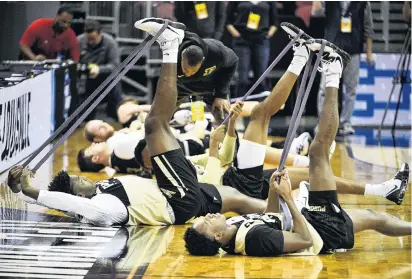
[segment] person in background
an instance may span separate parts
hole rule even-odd
[[[310,23],[312,6],[312,1],[296,1],[296,6],[295,15],[300,18],[301,18],[304,23],[305,23],[306,27],[309,27]]]
[[[174,10],[176,19],[180,22],[186,24],[186,30],[198,34],[202,38],[211,38],[219,40],[223,34],[223,30],[226,18],[226,4],[222,1],[176,1]]]
[[[244,96],[249,88],[249,81],[248,74],[251,66],[253,70],[255,81],[261,76],[267,68],[270,55],[270,46],[269,39],[273,36],[277,29],[276,24],[277,17],[276,2],[272,1],[258,1],[238,2],[233,1],[228,3],[227,10],[227,15],[226,28],[234,38],[234,50],[239,58],[239,64],[238,68],[239,78],[239,82],[236,94],[236,97]],[[257,88],[257,92],[267,91],[270,90],[266,79]]]
[[[353,135],[355,132],[351,124],[351,118],[356,98],[356,92],[359,80],[360,55],[363,51],[363,45],[366,41],[366,60],[368,64],[373,64],[372,46],[373,42],[373,24],[371,8],[369,2],[348,1],[332,2],[313,1],[312,10],[312,16],[316,17],[325,16],[326,20],[325,24],[326,28],[325,35],[325,39],[333,43],[338,47],[349,53],[353,57],[344,70],[342,76],[345,89],[343,94],[342,107],[340,117],[340,122],[338,134],[344,136],[349,135]],[[320,113],[325,96],[325,89],[322,81],[318,96],[318,114]]]
[[[211,111],[217,123],[221,123],[224,118],[224,113],[229,113],[230,109],[230,103],[228,99],[230,92],[230,84],[237,68],[238,58],[233,50],[227,47],[220,41],[213,39],[203,39],[198,35],[194,33],[186,31],[183,41],[179,46],[178,55],[177,79],[178,93],[178,97],[177,101],[178,105],[184,102],[188,97],[195,98],[199,101],[204,101],[211,109]]]
[[[75,33],[70,27],[73,18],[73,14],[68,7],[60,7],[55,18],[41,18],[36,20],[25,30],[19,43],[21,52],[20,59],[42,61],[46,59],[55,59],[62,56],[66,59],[71,59],[75,61],[79,61],[79,49]]]
[[[92,20],[87,20],[85,27],[85,33],[77,37],[80,51],[80,65],[84,65],[85,71],[81,72],[79,91],[81,102],[93,93],[96,88],[105,80],[120,63],[120,52],[117,44],[113,37],[106,33],[102,32],[102,26],[98,21]],[[123,98],[119,82],[111,91],[108,96],[108,107],[107,105],[108,115],[116,119],[117,115],[116,109],[118,104]],[[95,110],[86,118],[90,120],[95,118]]]

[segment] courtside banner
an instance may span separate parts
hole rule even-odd
[[[354,110],[352,118],[352,124],[356,126],[380,126],[386,106],[392,87],[393,78],[400,58],[400,54],[377,54],[375,57],[375,65],[370,67],[366,63],[366,54],[361,55],[359,82]],[[397,126],[407,126],[411,125],[411,83],[406,83],[403,88],[400,103],[397,121]],[[386,126],[392,126],[393,123],[401,85],[397,84],[395,88],[390,102],[388,112],[384,124]],[[410,67],[408,73],[408,80],[410,80]]]
[[[49,71],[33,78],[11,87],[0,89],[0,173],[6,170],[26,157],[36,150],[50,135],[52,127],[51,121],[52,109],[52,79],[53,71]]]

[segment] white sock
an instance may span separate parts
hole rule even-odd
[[[288,71],[298,76],[299,76],[302,70],[306,64],[307,60],[305,57],[301,56],[294,56],[290,65],[287,70]]]
[[[395,186],[396,186],[400,187],[401,183],[401,180],[396,179],[392,179],[390,180],[380,184],[366,184],[365,187],[365,191],[364,195],[376,196],[385,197],[387,196],[389,192],[393,190]]]
[[[339,89],[340,79],[340,74],[336,73],[332,73],[330,74],[326,74],[325,82],[326,86],[324,87],[331,87]]]
[[[163,63],[177,63],[178,59],[178,54],[179,44],[178,39],[176,39],[173,41],[169,43],[171,44],[166,47],[162,48],[163,54]]]
[[[310,159],[308,157],[299,155],[295,155],[295,158],[293,162],[293,166],[300,167],[309,167],[309,165]]]

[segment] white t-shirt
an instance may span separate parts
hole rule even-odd
[[[116,156],[121,159],[128,160],[134,158],[134,151],[139,141],[144,138],[144,133],[140,130],[128,133],[120,132],[115,132],[114,135],[107,140],[107,144],[112,148]]]
[[[19,197],[29,203],[32,203],[44,206],[49,208],[67,212],[68,215],[75,217],[82,223],[88,223],[99,226],[111,226],[115,224],[121,224],[127,222],[128,214],[127,208],[125,206],[117,197],[109,194],[98,194],[90,199],[60,192],[41,190],[40,189],[37,201],[26,196],[22,192],[18,193]]]

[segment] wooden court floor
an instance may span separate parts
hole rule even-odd
[[[92,227],[82,224],[75,224],[74,220],[61,213],[21,201],[2,184],[0,191],[0,278],[156,278],[306,278],[411,278],[411,237],[386,237],[373,232],[366,232],[356,235],[355,246],[353,250],[347,252],[313,257],[291,257],[261,258],[223,255],[212,257],[191,257],[185,250],[182,237],[186,226],[154,227],[104,228]],[[410,162],[410,148],[368,147],[361,144],[338,144],[332,160],[333,169],[336,175],[372,183],[381,182],[390,178],[399,164],[404,161]],[[45,189],[53,174],[64,168],[73,174],[79,173],[76,164],[76,157],[79,149],[88,146],[78,129],[40,171],[35,181],[36,187]],[[409,185],[403,204],[399,207],[383,198],[375,198],[348,195],[339,197],[343,208],[370,208],[393,214],[411,222],[411,191]],[[105,173],[85,175],[95,180],[108,178]],[[4,181],[4,173],[0,178]]]

